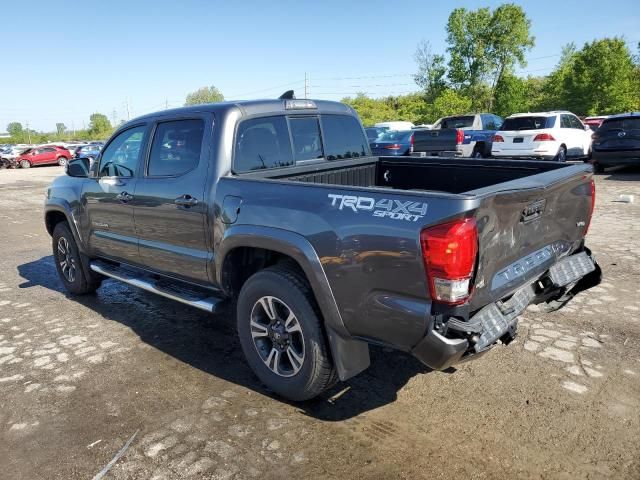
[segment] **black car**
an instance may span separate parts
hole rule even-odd
[[[593,135],[592,152],[592,157],[591,161],[596,172],[601,173],[607,167],[623,165],[640,165],[640,112],[633,112],[607,117]]]

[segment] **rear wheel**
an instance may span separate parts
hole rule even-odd
[[[561,145],[554,159],[554,161],[561,162],[565,162],[567,157],[566,156],[566,147]]]
[[[62,156],[60,157],[59,157],[57,162],[59,166],[64,166],[67,164],[68,160],[66,157]]]
[[[92,273],[86,274],[83,268],[81,256],[72,234],[66,221],[56,224],[52,237],[53,254],[58,274],[66,289],[73,294],[81,295],[94,292],[101,285],[102,277]]]
[[[31,163],[27,160],[21,160],[20,163],[21,168],[29,168],[31,167]]]
[[[472,158],[480,159],[485,157],[482,149],[482,147],[475,146],[473,151],[472,154]]]
[[[237,325],[240,342],[247,361],[261,381],[277,394],[294,401],[308,400],[318,395],[335,382],[337,377],[326,343],[320,315],[307,282],[300,274],[284,266],[275,266],[258,272],[248,279],[242,288],[237,303]]]

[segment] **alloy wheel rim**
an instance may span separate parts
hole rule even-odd
[[[256,301],[252,309],[250,319],[250,329],[253,343],[256,350],[265,365],[274,373],[282,377],[292,377],[300,371],[304,363],[305,353],[304,338],[301,326],[294,312],[285,302],[274,296],[263,296]]]
[[[59,237],[57,248],[58,252],[58,259],[61,270],[66,280],[72,283],[75,281],[76,275],[76,267],[75,260],[72,256],[70,252],[69,243],[65,237]]]

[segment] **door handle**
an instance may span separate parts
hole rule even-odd
[[[194,206],[198,204],[198,200],[194,197],[188,194],[185,194],[175,199],[174,203],[177,205],[182,206],[189,207]]]
[[[125,191],[123,191],[116,195],[116,198],[121,201],[125,203],[130,201],[133,199],[133,195],[132,195]]]

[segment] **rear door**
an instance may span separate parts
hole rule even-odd
[[[208,246],[206,235],[206,216],[210,206],[207,202],[210,197],[205,191],[205,184],[209,169],[209,148],[211,137],[211,115],[197,115],[192,117],[176,118],[158,121],[154,127],[149,155],[143,174],[138,182],[134,203],[135,227],[139,242],[140,260],[145,267],[158,272],[198,283],[208,283],[207,265],[212,259],[212,252]]]
[[[85,182],[82,197],[82,201],[86,209],[89,226],[89,247],[92,254],[134,264],[139,262],[138,245],[135,229],[132,202],[135,196],[137,180],[142,154],[146,146],[148,129],[146,123],[123,130],[107,144],[99,159],[96,178]]]

